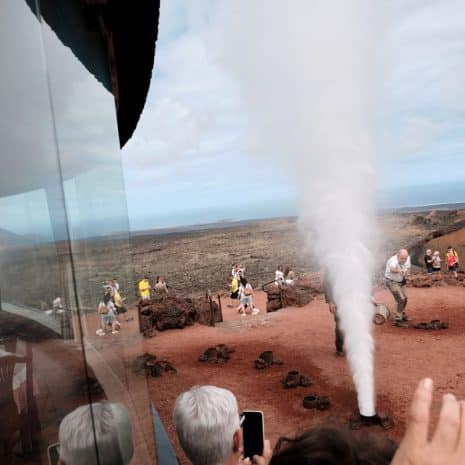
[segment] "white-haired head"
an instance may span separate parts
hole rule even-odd
[[[228,390],[212,386],[195,386],[177,398],[173,414],[173,420],[181,446],[193,465],[223,465],[232,453],[237,453],[242,441],[240,430],[238,405],[235,396]]]
[[[131,422],[126,408],[120,404],[101,402],[79,407],[66,416],[62,421],[59,428],[60,456],[61,463],[67,465],[127,465],[131,460],[133,453],[132,431]]]

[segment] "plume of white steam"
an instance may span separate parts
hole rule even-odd
[[[335,299],[346,339],[346,347],[357,391],[360,413],[372,416],[375,412],[373,364],[373,342],[371,334],[372,308],[370,301],[374,243],[374,152],[371,134],[374,35],[372,31],[375,23],[370,0],[295,0],[288,2],[281,0],[236,0],[223,2],[213,23],[218,62],[236,78],[251,115],[250,138],[264,153],[287,158],[294,167],[300,188],[301,207],[300,214],[302,226],[333,286]]]

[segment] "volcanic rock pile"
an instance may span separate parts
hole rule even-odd
[[[191,302],[173,295],[169,295],[164,297],[145,301],[140,301],[138,307],[140,314],[141,330],[144,331],[151,329],[153,327],[160,331],[167,329],[178,328],[182,328],[193,324],[197,318],[197,314]]]
[[[254,365],[256,369],[263,369],[271,366],[272,365],[282,365],[283,361],[279,359],[274,358],[273,352],[270,350],[268,350],[261,353],[258,358],[254,361]]]
[[[449,223],[456,218],[458,214],[458,210],[433,210],[426,214],[427,215],[419,214],[415,215],[411,221],[413,225],[434,226],[441,225]]]
[[[305,306],[313,300],[314,296],[322,292],[322,285],[319,277],[314,277],[310,278],[305,278],[297,280],[292,284],[271,285],[264,289],[267,295],[267,312],[272,312],[282,308],[293,306],[298,307]]]
[[[452,273],[448,273],[436,272],[431,274],[423,273],[416,273],[411,275],[408,280],[407,285],[411,287],[424,288],[449,285],[454,286],[465,286],[465,273],[459,270],[457,278],[454,277]]]
[[[218,364],[226,363],[230,358],[231,353],[235,352],[235,349],[231,348],[224,344],[219,344],[215,347],[207,348],[199,358],[199,361],[203,362],[207,362],[211,363]]]
[[[143,300],[139,301],[138,306],[140,317],[140,330],[148,337],[152,337],[154,328],[160,331],[177,328],[180,329],[198,322],[202,324],[213,324],[222,320],[222,316],[220,307],[217,302],[208,298],[209,297],[195,299],[183,298],[171,294],[166,296],[154,298],[150,300]]]
[[[177,373],[177,371],[173,365],[169,361],[165,360],[157,360],[157,357],[155,355],[148,353],[144,353],[143,355],[139,356],[134,359],[132,368],[134,373],[140,373],[144,372],[148,375],[154,377],[158,377],[162,376],[162,373]]]

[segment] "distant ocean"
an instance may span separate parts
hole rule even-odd
[[[384,190],[379,192],[378,202],[379,208],[384,209],[425,206],[431,206],[445,204],[457,204],[465,202],[465,182],[452,182],[450,183],[441,183],[429,185],[425,185],[411,186],[403,188]]]
[[[131,230],[136,231],[155,229],[173,228],[192,225],[209,224],[221,222],[225,223],[256,219],[296,216],[298,212],[295,200],[289,199],[284,200],[276,200],[265,202],[257,202],[244,205],[235,205],[207,208],[197,208],[184,211],[179,211],[165,214],[149,216],[144,218],[130,218]]]
[[[209,224],[221,222],[234,222],[247,220],[298,216],[297,200],[288,199],[252,202],[246,205],[235,205],[207,208],[197,208],[184,211],[176,211],[166,214],[148,216],[143,218],[136,218],[130,217],[131,231],[137,231],[155,229],[174,228],[192,225]],[[465,183],[458,182],[419,186],[415,186],[404,188],[379,190],[377,198],[377,204],[380,211],[387,210],[413,208],[451,204],[458,204],[465,203]]]

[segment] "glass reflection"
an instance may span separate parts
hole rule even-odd
[[[0,298],[0,462],[18,464],[47,463],[49,454],[57,458],[58,427],[61,421],[76,408],[102,401],[124,404],[130,418],[134,456],[131,463],[144,464],[154,463],[154,439],[146,381],[131,371],[131,360],[142,351],[136,313],[129,312],[115,316],[121,322],[121,332],[100,337],[96,332],[102,322],[96,308],[105,295],[104,281],[116,277],[121,286],[120,293],[131,300],[134,279],[128,237],[128,222],[113,96],[101,84],[109,82],[105,45],[98,30],[86,23],[80,2],[42,2],[5,0],[0,3],[0,59],[3,65],[0,81],[0,136],[2,140],[2,169],[0,173]],[[54,26],[61,25],[60,35],[42,18],[42,12],[47,19],[54,15]],[[80,60],[92,60],[95,75],[90,73]],[[69,33],[70,41],[65,45],[59,40]],[[90,453],[98,463],[94,447]]]

